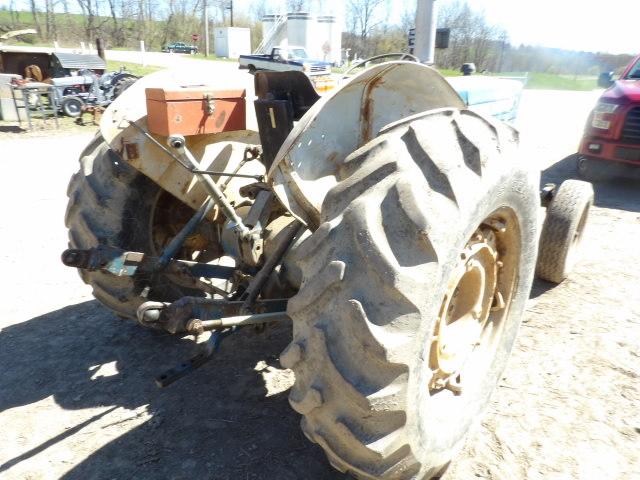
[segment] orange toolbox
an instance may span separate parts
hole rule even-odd
[[[186,136],[191,135],[205,134],[246,129],[246,90],[213,90],[204,86],[191,86],[167,89],[163,88],[146,88],[147,126],[150,133],[165,136],[177,134]]]

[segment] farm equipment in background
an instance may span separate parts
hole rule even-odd
[[[108,72],[99,76],[90,70],[79,70],[76,75],[49,79],[54,88],[57,107],[66,115],[72,117],[79,117],[85,107],[106,107],[123,92],[139,79],[139,78],[123,69],[117,72]]]
[[[96,55],[56,52],[46,49],[23,49],[19,47],[0,47],[0,72],[25,77],[12,80],[15,85],[23,85],[27,82],[53,85],[53,99],[49,108],[54,108],[68,116],[77,117],[81,115],[83,108],[88,107],[94,109],[108,106],[118,96],[139,78],[123,68],[116,72],[106,72],[106,61]],[[24,100],[27,107],[35,111],[39,108],[43,100],[37,93],[31,93]]]

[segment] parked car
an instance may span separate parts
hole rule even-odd
[[[275,71],[302,71],[311,76],[318,75],[326,75],[331,73],[331,63],[322,61],[309,59],[306,50],[302,47],[291,46],[287,47],[274,47],[270,54],[262,55],[240,55],[239,60],[239,69],[248,69],[250,73],[260,70]]]
[[[640,54],[627,67],[618,80],[614,80],[612,72],[602,73],[598,81],[599,86],[606,88],[589,117],[579,149],[577,164],[578,173],[583,177],[595,180],[612,176],[640,176]]]
[[[163,52],[174,53],[187,53],[194,54],[198,52],[198,47],[194,45],[190,45],[180,42],[175,42],[166,45],[162,49]]]

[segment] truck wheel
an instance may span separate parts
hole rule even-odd
[[[79,117],[82,113],[82,109],[84,102],[80,98],[72,96],[68,96],[62,98],[60,105],[61,111],[66,115],[73,118]]]
[[[249,65],[248,68],[248,72],[252,75],[254,75],[255,74],[257,70],[255,66],[253,65]]]
[[[69,200],[64,222],[69,230],[69,248],[87,249],[101,244],[136,251],[156,253],[162,246],[162,236],[168,237],[182,225],[170,226],[162,224],[160,212],[171,207],[171,215],[183,216],[193,211],[173,198],[145,176],[123,162],[117,154],[109,148],[99,134],[85,149],[80,158],[80,169],[71,179],[67,192]],[[102,304],[120,316],[135,319],[136,309],[143,301],[151,300],[171,301],[194,292],[176,285],[163,275],[153,280],[112,275],[101,271],[79,270],[82,280],[93,288],[93,294]],[[147,285],[151,287],[147,299],[140,296],[141,290]]]
[[[469,111],[432,111],[422,118],[393,128],[350,155],[339,169],[338,182],[323,201],[320,227],[293,253],[304,274],[300,291],[288,301],[288,314],[293,320],[293,340],[281,355],[281,364],[295,372],[295,383],[289,395],[291,406],[302,415],[302,428],[308,439],[321,445],[333,466],[360,479],[425,479],[441,473],[462,445],[465,435],[483,411],[507,361],[531,287],[537,250],[538,177],[517,161],[513,129],[490,122]]]
[[[542,229],[537,266],[537,274],[540,278],[555,283],[559,283],[566,279],[579,259],[580,248],[590,209],[593,203],[594,197],[593,187],[589,183],[575,180],[568,180],[562,183],[557,193],[547,208],[547,213]]]

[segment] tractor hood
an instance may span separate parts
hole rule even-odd
[[[640,103],[640,79],[623,79],[615,82],[614,85],[604,92],[601,98],[612,103],[622,104],[633,103]]]
[[[269,180],[281,202],[301,221],[311,227],[319,224],[321,205],[328,191],[338,183],[336,177],[346,157],[376,137],[384,127],[400,121],[408,120],[426,111],[442,108],[466,108],[462,99],[437,71],[422,64],[411,62],[396,61],[376,65],[353,77],[339,88],[318,100],[291,131],[277,155],[269,172]]]

